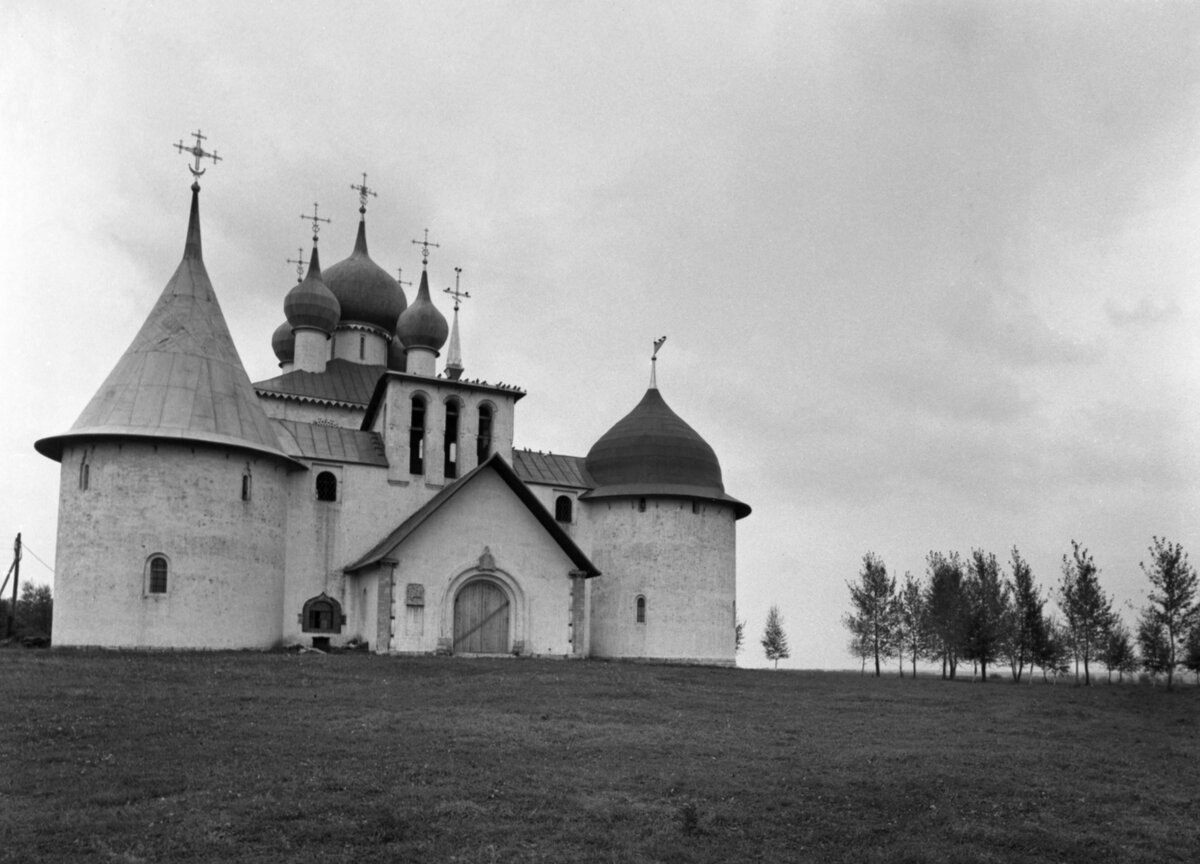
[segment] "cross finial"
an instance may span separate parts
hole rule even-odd
[[[422,246],[422,261],[423,267],[427,266],[430,247],[440,248],[440,244],[429,242],[428,237],[429,230],[425,227],[424,232],[424,239],[411,241],[413,244]]]
[[[314,202],[314,211],[312,215],[300,214],[301,219],[312,222],[313,238],[314,245],[317,241],[320,227],[320,223],[331,223],[331,218],[323,218],[318,216],[318,203]]]
[[[397,273],[398,271],[397,281],[399,285],[404,286],[406,285],[410,287],[414,284],[412,281],[407,281],[402,279],[402,272],[403,268],[398,268]]]
[[[298,250],[298,259],[287,259],[287,263],[291,264],[292,263],[296,264],[297,279],[298,283],[303,281],[303,268],[308,262],[305,261],[303,257],[303,249],[301,246]]]
[[[359,213],[365,217],[366,205],[368,197],[377,197],[377,193],[366,185],[367,174],[363,171],[361,184],[351,184],[351,189],[359,192],[360,204]]]
[[[194,178],[198,178],[204,174],[206,170],[200,168],[201,158],[211,158],[214,163],[222,161],[215,150],[210,153],[204,150],[201,142],[208,140],[199,129],[191,134],[196,140],[194,145],[190,146],[184,144],[182,139],[174,145],[179,152],[186,152],[192,154],[195,159],[195,166],[187,166]]]
[[[656,370],[657,354],[668,337],[664,336],[653,341],[652,363],[650,385],[651,389],[656,389]]]
[[[461,299],[471,298],[469,292],[460,291],[459,286],[459,282],[462,271],[462,267],[455,267],[456,280],[454,290],[448,287],[444,289],[444,293],[450,294],[454,299],[454,312],[459,311]]]

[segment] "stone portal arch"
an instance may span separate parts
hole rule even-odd
[[[524,647],[527,615],[525,594],[517,580],[510,574],[493,566],[483,567],[476,565],[461,572],[448,584],[441,606],[441,624],[442,644],[450,646],[454,654],[489,653],[521,653]],[[490,555],[484,555],[484,564],[491,564]]]

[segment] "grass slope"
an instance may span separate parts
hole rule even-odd
[[[984,685],[848,675],[522,660],[397,659],[363,655],[62,653],[7,651],[0,661],[0,860],[151,862],[409,861],[508,862],[976,861],[1135,862],[1194,861],[1200,844],[1198,687],[1171,694],[1147,686]]]

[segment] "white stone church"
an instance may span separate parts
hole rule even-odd
[[[69,432],[36,441],[37,451],[61,463],[54,636],[56,646],[220,649],[365,643],[373,652],[628,658],[732,665],[735,651],[735,525],[751,508],[726,494],[713,448],[670,409],[655,386],[581,458],[514,449],[513,434],[520,388],[465,379],[458,344],[457,298],[452,329],[431,300],[426,271],[410,304],[401,285],[369,257],[364,207],[352,254],[322,271],[315,241],[306,277],[284,297],[285,322],[273,334],[281,375],[251,384],[231,338],[202,258],[198,185],[194,183],[183,258],[137,335]],[[449,336],[448,360],[437,368]]]

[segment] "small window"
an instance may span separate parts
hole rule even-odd
[[[644,596],[639,595],[636,600],[636,623],[642,624],[645,623],[646,609],[646,600]]]
[[[645,512],[646,508],[646,498],[639,498],[638,505],[638,512]]]
[[[491,452],[492,440],[493,416],[492,408],[485,404],[479,406],[477,446],[477,463],[481,464],[486,461]]]
[[[340,604],[334,599],[322,593],[318,596],[310,599],[304,604],[301,615],[301,623],[303,632],[331,633],[339,633],[344,620]]]
[[[79,488],[82,492],[88,490],[90,485],[90,465],[86,462],[86,455],[80,465],[79,482]]]
[[[251,480],[251,476],[248,472],[242,475],[241,492],[241,501],[250,501],[252,488]]]
[[[316,495],[318,501],[333,502],[337,500],[337,478],[332,472],[324,471],[318,474],[316,478]]]
[[[566,495],[561,495],[556,498],[555,505],[555,520],[562,523],[572,523],[573,513],[572,499]]]
[[[693,500],[691,503],[692,509],[692,514],[699,514],[700,510],[700,506],[698,501]]]
[[[163,594],[167,593],[168,577],[168,562],[164,556],[158,555],[150,557],[149,564],[148,594]]]
[[[409,474],[424,474],[425,416],[425,400],[419,396],[413,396],[411,404],[410,439],[409,444]]]
[[[444,440],[444,478],[449,479],[456,479],[458,472],[458,465],[459,406],[456,401],[452,400],[446,403],[445,429]]]
[[[360,335],[359,344],[359,359],[364,361],[365,357],[365,336]]]

